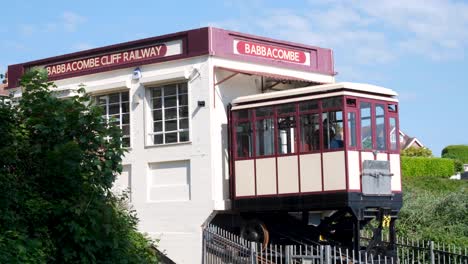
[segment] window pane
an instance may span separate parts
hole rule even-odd
[[[126,137],[122,138],[122,146],[125,147],[129,147],[130,145],[130,139],[129,137]]]
[[[154,144],[163,144],[163,135],[161,134],[157,135],[154,135]]]
[[[122,124],[129,124],[130,122],[130,114],[123,114],[122,117]]]
[[[128,102],[129,100],[129,92],[123,92],[121,93],[122,101],[123,102]]]
[[[172,120],[168,121],[165,121],[165,131],[173,131],[177,130],[177,120]]]
[[[307,114],[300,117],[300,133],[301,151],[304,152],[312,151],[320,149],[319,141],[320,135],[319,114]]]
[[[179,94],[187,93],[188,88],[187,87],[187,83],[180,83],[179,86]]]
[[[164,96],[175,95],[176,95],[177,91],[176,89],[176,85],[174,84],[170,85],[168,85],[164,86]]]
[[[101,105],[105,105],[107,102],[107,96],[100,96],[95,100],[97,100],[97,104]]]
[[[153,98],[153,109],[158,109],[162,108],[162,99],[160,98]]]
[[[384,105],[380,105],[378,104],[375,109],[376,111],[376,135],[377,149],[380,150],[386,150],[386,137],[385,116],[385,110]]]
[[[158,120],[162,120],[162,110],[154,110],[153,113],[153,120],[157,121]]]
[[[161,88],[153,88],[152,91],[152,97],[161,97]]]
[[[188,119],[180,119],[179,122],[179,129],[187,129],[188,127]]]
[[[390,134],[390,149],[393,150],[397,150],[397,139],[396,122],[396,118],[392,117],[390,118],[389,119],[389,126]]]
[[[388,110],[391,112],[397,112],[397,105],[395,104],[388,104]]]
[[[343,148],[343,118],[342,111],[334,111],[332,112],[327,112],[322,114],[322,118],[323,122],[322,121],[323,131],[323,143],[324,149],[336,149]]]
[[[153,132],[162,132],[162,126],[163,128],[162,123],[163,122],[154,122],[153,128]]]
[[[129,125],[126,125],[122,126],[122,133],[125,137],[126,136],[130,135],[130,129]]]
[[[252,157],[253,149],[253,145],[251,123],[249,122],[241,122],[243,123],[238,123],[236,126],[236,149],[237,157]]]
[[[104,115],[107,115],[107,106],[105,105],[101,105],[103,106],[100,106],[102,112],[100,112]]]
[[[179,142],[184,142],[189,141],[189,132],[187,131],[182,131],[184,132],[180,132],[179,135]]]
[[[165,136],[165,143],[177,143],[177,133],[166,133]]]
[[[179,110],[179,117],[182,118],[187,118],[188,116],[188,107],[186,106],[184,107],[180,107]]]
[[[108,113],[109,115],[118,114],[120,113],[120,105],[118,104],[110,104],[109,107],[109,113]]]
[[[177,117],[177,108],[168,108],[170,109],[165,109],[165,118],[166,120],[171,119],[176,119]]]
[[[356,113],[352,112],[349,112],[347,117],[348,119],[348,125],[347,129],[348,133],[348,146],[352,147],[356,147],[357,146],[356,127]]]
[[[277,107],[277,113],[280,114],[295,113],[295,104],[284,104],[286,105],[281,105]]]
[[[309,101],[300,103],[299,108],[300,111],[305,111],[316,110],[320,107],[318,107],[318,101],[316,100],[312,100],[314,101]]]
[[[169,97],[164,97],[164,106],[165,108],[169,107],[173,107],[177,106],[177,97],[173,96]]]
[[[188,98],[187,94],[183,95],[179,95],[179,106],[186,105],[188,105]]]
[[[245,110],[239,110],[234,112],[234,117],[237,119],[249,119],[250,117],[250,115],[251,111],[247,109],[243,109]]]
[[[360,105],[361,117],[361,145],[362,149],[372,149],[373,147],[372,131],[371,122],[371,103],[362,102]]]
[[[279,117],[277,125],[278,125],[278,154],[287,154],[296,152],[296,120],[294,116],[288,117]]]
[[[256,155],[259,156],[271,155],[274,154],[274,119],[265,119],[256,122]]]
[[[120,101],[120,93],[114,93],[116,94],[112,94],[108,95],[109,101],[109,103],[119,103]]]
[[[340,108],[342,105],[342,97],[334,97],[332,98],[328,98],[322,99],[322,107],[323,109],[332,108]]]
[[[256,117],[271,116],[273,115],[273,108],[271,107],[262,107],[260,108],[259,108],[255,110],[256,116]]]
[[[122,111],[121,109],[122,113],[128,113],[129,111],[129,104],[128,102],[126,103],[122,103]]]

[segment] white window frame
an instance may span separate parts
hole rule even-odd
[[[190,143],[192,135],[191,134],[190,101],[190,91],[189,82],[186,80],[181,80],[181,81],[151,85],[148,85],[146,88],[147,117],[146,118],[147,130],[146,134],[147,138],[146,145],[149,146],[163,146],[177,144],[181,144]],[[176,85],[176,106],[171,108],[176,108],[176,118],[171,120],[177,120],[177,130],[166,131],[166,121],[165,114],[164,89],[161,90],[161,108],[155,109],[153,107],[153,89],[157,88],[161,88],[170,85]],[[187,121],[188,127],[184,129],[180,129],[180,121],[179,110],[180,106],[179,99],[179,95],[185,95],[187,96],[187,104],[186,106],[188,110]],[[155,121],[153,115],[153,111],[160,109],[162,117],[161,121],[162,125],[162,131],[158,132],[154,132],[154,125]],[[177,133],[177,142],[166,143],[166,133]],[[163,143],[157,144],[154,141],[154,135],[163,135]],[[180,141],[180,132],[188,132],[188,141]],[[187,92],[185,93],[179,93],[179,84],[185,84],[187,88]]]
[[[127,135],[123,135],[122,138],[128,138],[129,142],[128,146],[123,146],[126,148],[131,148],[132,144],[132,139],[131,134],[132,136],[131,119],[131,106],[130,93],[127,89],[127,91],[116,91],[93,95],[96,99],[98,107],[102,105],[98,102],[98,98],[105,98],[106,102],[105,104],[106,108],[106,110],[103,116],[106,120],[106,122],[108,122],[110,118],[114,116],[119,115],[119,127],[122,131],[123,121],[122,104],[124,103],[128,103],[128,109],[129,121],[128,125],[129,129],[129,134]],[[114,94],[119,94],[119,113],[117,114],[109,115],[109,96]],[[128,101],[122,101],[122,93],[128,93]],[[111,104],[115,104],[117,103],[113,103]]]

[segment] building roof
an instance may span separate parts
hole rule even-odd
[[[278,40],[210,27],[196,29],[133,41],[42,59],[8,66],[8,88],[18,87],[18,80],[26,70],[36,67],[48,69],[50,81],[113,70],[134,67],[138,67],[143,65],[207,55],[239,61],[307,72],[311,72],[331,76],[335,76],[332,50],[303,44]],[[74,67],[79,63],[87,66],[80,68]],[[159,50],[150,54],[150,50]],[[132,56],[125,57],[125,55],[132,54]]]
[[[239,97],[233,100],[233,105],[245,104],[263,101],[270,101],[279,99],[283,98],[296,97],[303,96],[309,94],[314,94],[344,90],[356,92],[360,92],[378,95],[393,98],[397,96],[396,92],[390,89],[379,86],[371,85],[367,84],[346,82],[340,82],[342,83],[325,84],[321,85],[309,86],[309,87],[293,89],[282,91],[252,95]]]

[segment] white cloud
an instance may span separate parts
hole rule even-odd
[[[36,28],[32,25],[26,24],[24,24],[19,26],[19,31],[21,35],[26,36],[30,36],[34,34],[36,30]]]
[[[303,8],[268,8],[268,1],[260,8],[244,9],[246,1],[241,1],[229,7],[236,10],[231,11],[239,17],[230,17],[225,20],[212,23],[218,26],[245,32],[252,32],[277,38],[331,48],[335,51],[337,66],[341,66],[343,75],[348,69],[350,76],[361,75],[349,69],[361,65],[380,65],[394,62],[403,57],[416,56],[429,60],[459,60],[464,58],[464,50],[468,48],[468,3],[454,0],[414,0],[410,1],[402,0],[350,0],[346,1],[324,0],[311,0],[296,4]]]
[[[62,14],[62,18],[64,29],[69,32],[74,32],[79,25],[84,23],[85,21],[86,23],[86,18],[77,14],[72,12],[67,11]]]

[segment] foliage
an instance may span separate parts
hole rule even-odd
[[[80,95],[70,99],[62,100],[55,98],[49,88],[54,86],[43,72],[32,71],[24,75],[21,82],[23,93],[18,106],[14,107],[6,102],[0,103],[0,186],[0,263],[156,263],[154,252],[150,248],[150,241],[136,230],[138,220],[134,212],[122,206],[125,197],[115,197],[110,190],[117,174],[121,172],[121,159],[124,152],[121,146],[121,131],[114,126],[108,126],[101,117],[102,113],[99,107],[93,105],[88,95],[84,94],[84,88],[79,89]]]
[[[457,159],[463,162],[464,163],[468,163],[468,145],[449,145],[442,150],[441,156],[445,158]]]
[[[468,182],[437,178],[403,178],[404,205],[399,215],[399,219],[397,222],[397,230],[400,235],[414,239],[432,240],[440,243],[453,244],[464,247],[468,246]]]
[[[402,150],[401,153],[402,156],[415,157],[433,157],[432,152],[429,148],[423,147],[420,148],[416,147],[409,147],[409,148]]]
[[[401,165],[402,175],[408,177],[448,177],[454,175],[454,161],[450,159],[440,158],[413,157],[412,157],[401,156]]]
[[[463,164],[464,164],[468,163],[468,145],[449,145],[442,150],[442,157],[445,158],[453,159],[455,163],[455,171],[458,172],[463,172]]]

